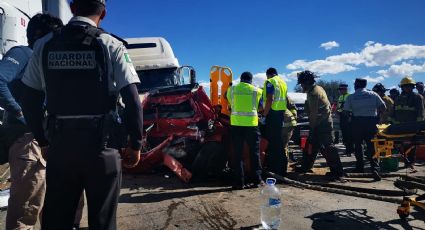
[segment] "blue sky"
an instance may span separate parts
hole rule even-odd
[[[194,66],[197,70],[199,81],[207,84],[209,77],[209,70],[212,65],[222,65],[231,67],[237,79],[242,71],[251,71],[255,76],[257,85],[264,80],[264,71],[269,67],[275,67],[288,82],[289,89],[293,89],[296,81],[294,77],[297,71],[308,69],[315,71],[325,80],[343,80],[351,85],[355,77],[366,77],[369,81],[369,89],[377,82],[381,82],[387,87],[396,86],[404,74],[412,74],[416,80],[425,81],[425,32],[424,28],[425,18],[425,1],[421,0],[345,0],[270,0],[266,1],[242,0],[216,0],[212,1],[200,0],[147,0],[141,1],[119,0],[108,0],[107,5],[108,15],[101,24],[106,30],[122,37],[137,37],[160,36],[166,38],[171,44],[181,64]]]

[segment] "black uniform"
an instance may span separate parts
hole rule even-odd
[[[118,91],[121,92],[129,117],[125,122],[129,129],[132,149],[140,149],[142,132],[142,115],[136,86],[132,84],[139,81],[133,67],[121,42],[97,28],[90,19],[82,17],[74,17],[67,26],[45,38],[34,48],[34,56],[22,81],[28,86],[36,90],[27,89],[27,97],[32,99],[23,104],[26,111],[38,115],[43,96],[40,87],[45,91],[49,117],[47,125],[49,146],[47,172],[47,189],[41,229],[71,229],[76,209],[83,189],[85,190],[88,202],[89,229],[116,229],[116,213],[121,182],[121,160],[116,146],[111,146],[109,139],[115,119],[114,114]],[[34,132],[36,139],[43,145],[48,144],[41,129],[41,116],[33,116],[28,122]],[[42,63],[42,68],[37,67],[37,63]]]

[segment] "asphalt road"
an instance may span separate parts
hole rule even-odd
[[[214,182],[199,184],[185,184],[172,175],[166,172],[160,172],[150,175],[124,175],[118,210],[118,229],[128,230],[135,229],[260,229],[260,220],[259,199],[260,189],[251,189],[239,191],[231,191],[229,186],[222,183]],[[413,211],[407,222],[400,221],[396,212],[397,204],[297,188],[279,184],[278,186],[282,193],[282,223],[280,229],[342,229],[346,230],[355,229],[425,229],[425,213],[418,210]],[[369,179],[357,180],[351,180],[347,185],[374,188],[394,189],[393,179],[384,179],[380,182],[373,182]],[[317,181],[324,180],[322,175],[326,170],[324,160],[320,158],[315,166],[315,174],[303,175]],[[353,165],[354,157],[343,156],[344,165],[348,168]],[[5,211],[1,211],[0,216],[0,230],[4,225]],[[418,175],[424,175],[425,166],[420,165]],[[86,211],[82,221],[82,227],[87,227]]]

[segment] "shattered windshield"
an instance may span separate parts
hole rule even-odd
[[[160,88],[179,85],[179,81],[177,75],[176,77],[175,72],[177,68],[165,68],[167,69],[163,69],[143,70],[137,71],[141,84],[138,85],[138,88],[139,92],[143,92],[155,89],[156,88]]]

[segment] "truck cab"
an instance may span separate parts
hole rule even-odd
[[[190,176],[181,175],[182,168],[170,167],[183,181],[189,181],[192,177],[199,178],[213,172],[219,172],[225,165],[225,159],[221,142],[223,135],[224,126],[219,120],[208,97],[203,88],[197,84],[194,69],[189,66],[181,66],[176,58],[170,45],[164,38],[154,37],[152,38],[132,38],[126,39],[128,52],[141,82],[138,87],[139,94],[143,109],[143,123],[146,135],[142,158],[142,163],[131,169],[125,169],[129,172],[147,172],[157,165],[168,162],[167,158],[171,156],[180,162],[171,165],[181,164],[191,172]]]
[[[180,66],[178,60],[174,55],[173,51],[169,43],[164,38],[158,37],[148,37],[146,38],[130,38],[125,40],[128,42],[127,48],[130,56],[135,67],[136,71],[139,76],[141,83],[138,87],[139,92],[142,93],[155,89],[164,88],[177,85],[179,84],[179,80],[176,75],[177,71]]]

